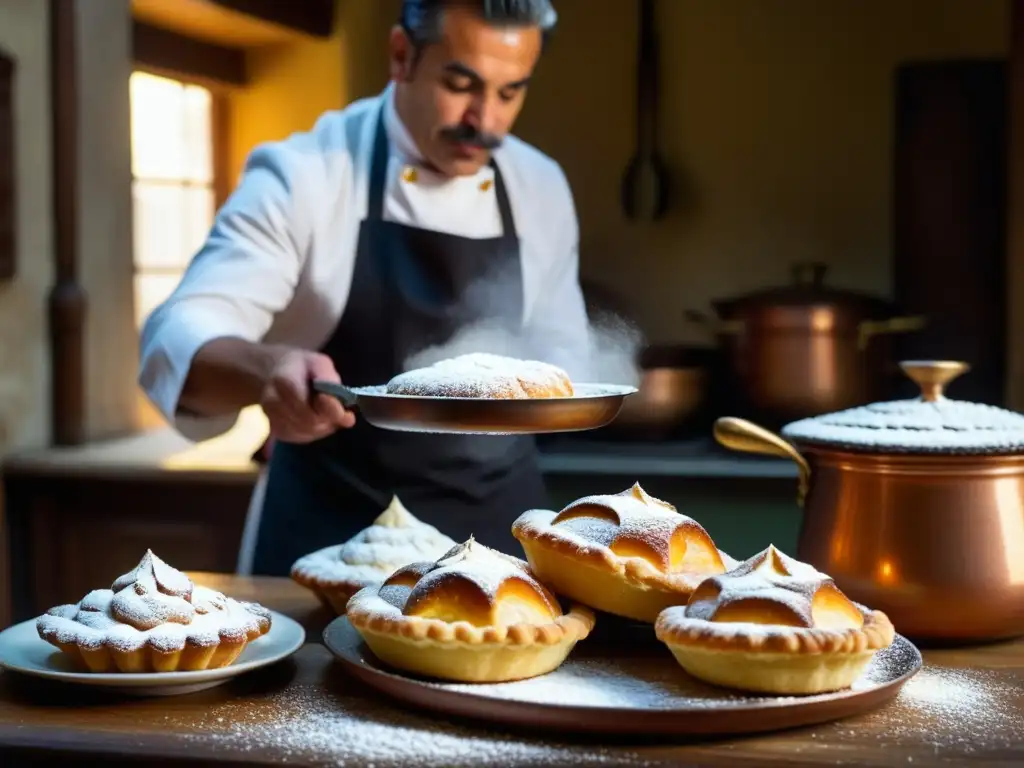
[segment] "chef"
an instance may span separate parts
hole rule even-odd
[[[142,334],[139,382],[152,400],[187,437],[204,440],[229,429],[241,408],[259,403],[268,417],[274,444],[262,497],[251,572],[284,575],[298,556],[343,541],[371,523],[395,493],[415,515],[459,541],[468,536],[518,554],[509,530],[514,519],[527,508],[549,505],[530,437],[462,436],[394,432],[373,427],[333,398],[311,394],[309,382],[318,378],[354,386],[383,384],[424,355],[481,328],[520,340],[533,358],[547,360],[579,375],[589,341],[585,307],[578,281],[578,227],[571,190],[558,164],[510,134],[556,15],[549,0],[406,0],[389,40],[391,82],[381,95],[323,115],[311,131],[257,147],[251,154],[237,188],[219,212],[208,238],[172,295],[148,317]]]

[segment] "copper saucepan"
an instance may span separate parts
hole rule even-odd
[[[717,440],[729,449],[791,458],[799,468],[799,503],[805,508],[796,555],[832,577],[851,599],[887,613],[900,633],[924,641],[968,642],[1024,635],[1024,418],[1020,414],[945,399],[942,388],[968,367],[960,362],[904,362],[901,367],[922,389],[921,399],[854,409],[876,420],[862,434],[875,435],[857,444],[807,438],[807,424],[818,422],[816,434],[841,433],[851,422],[851,410],[786,426],[787,440],[739,418],[718,419],[713,430]],[[916,418],[936,429],[936,445],[930,448],[923,433],[908,423]],[[899,438],[910,441],[904,448],[896,444]],[[965,422],[978,418],[977,430]]]

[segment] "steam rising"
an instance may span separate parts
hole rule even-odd
[[[480,322],[465,328],[444,344],[428,348],[408,357],[405,362],[405,369],[410,370],[429,366],[435,363],[464,354],[484,352],[520,359],[542,361],[561,366],[575,383],[619,384],[637,386],[640,380],[637,356],[644,342],[642,334],[635,326],[619,316],[606,312],[592,315],[585,331],[578,339],[543,331],[531,333],[529,328],[520,333],[512,332],[497,322]]]

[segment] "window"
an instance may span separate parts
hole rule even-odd
[[[189,262],[208,235],[215,213],[215,190],[213,146],[213,98],[209,89],[136,70],[130,78],[134,249],[135,275],[134,279],[136,322],[140,326],[150,312],[167,298],[177,285]]]

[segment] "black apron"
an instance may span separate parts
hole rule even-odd
[[[548,504],[533,437],[443,435],[387,431],[368,425],[356,411],[357,425],[310,444],[274,444],[253,561],[253,574],[285,576],[298,556],[344,541],[370,524],[396,494],[411,512],[459,542],[473,535],[478,541],[520,557],[523,551],[511,534],[511,524],[523,511]],[[382,218],[390,149],[382,114],[378,118],[371,165],[367,218],[361,223],[349,297],[341,321],[321,351],[331,357],[344,383],[353,386],[380,385],[404,370],[408,356],[450,340],[457,332],[482,321],[518,333],[523,317],[523,287],[519,243],[503,178],[494,162],[494,189],[503,227],[502,236],[477,240],[408,226]]]

